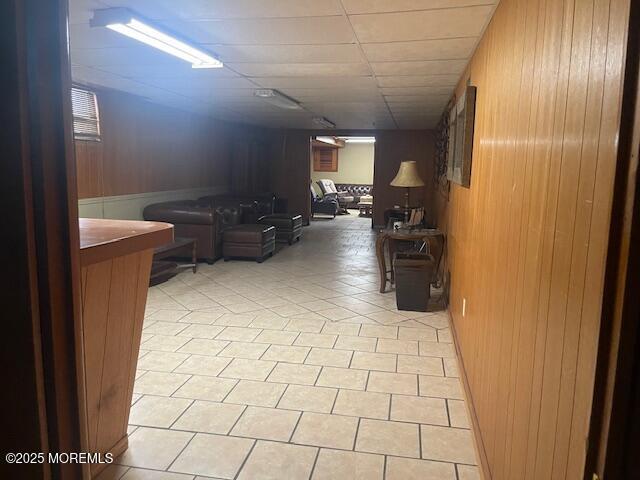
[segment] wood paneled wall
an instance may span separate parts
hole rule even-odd
[[[284,131],[274,132],[275,137],[271,149],[272,179],[272,190],[278,197],[287,198],[288,209],[289,213],[301,213],[306,220],[311,216],[310,197],[310,166],[311,144],[310,140],[312,132],[305,130],[286,130]]]
[[[151,103],[139,97],[115,91],[97,90],[102,138],[101,142],[76,141],[76,155],[79,198],[86,198],[205,187],[230,185],[230,164],[234,138],[251,134],[252,129],[214,120],[208,117]]]
[[[435,152],[435,139],[433,131],[419,130],[385,130],[376,132],[376,139],[374,161],[374,209],[373,213],[374,225],[379,226],[384,225],[384,210],[398,205],[403,206],[405,202],[405,195],[406,189],[389,186],[397,172],[402,161],[416,161],[421,178],[426,184],[426,188],[410,188],[410,206],[425,206],[428,221],[435,220],[432,205],[432,199],[433,159]]]
[[[615,162],[629,0],[502,0],[457,90],[468,82],[478,87],[471,189],[452,186],[449,203],[440,205],[440,226],[448,232],[448,264],[451,274],[451,312],[491,478],[498,479],[581,479],[583,474],[592,397]],[[461,311],[466,298],[466,314]]]

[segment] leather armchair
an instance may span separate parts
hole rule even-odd
[[[312,186],[310,186],[312,219],[316,213],[331,215],[334,219],[339,210],[339,205],[337,200],[331,196],[321,197],[317,195]]]
[[[325,197],[327,196],[335,198],[337,200],[340,207],[343,212],[346,212],[348,205],[354,203],[354,197],[346,192],[339,192],[337,189],[333,180],[327,179],[320,179],[317,183]]]

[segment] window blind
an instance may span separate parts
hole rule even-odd
[[[319,147],[313,149],[314,171],[321,172],[336,172],[338,169],[338,148],[325,148]]]
[[[98,109],[96,96],[94,92],[84,89],[76,87],[72,87],[71,93],[74,130],[74,138],[80,140],[100,141],[100,133]]]

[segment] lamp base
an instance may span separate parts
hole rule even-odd
[[[405,192],[405,208],[404,217],[405,217],[404,221],[405,225],[408,225],[409,221],[409,210],[410,200],[409,196],[410,194],[410,190],[407,186]]]

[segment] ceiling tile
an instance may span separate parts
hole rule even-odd
[[[239,63],[237,64],[227,64],[228,67],[243,75],[250,77],[279,77],[286,76],[290,77],[347,76],[363,76],[370,75],[370,70],[367,64],[363,63],[297,63],[285,64],[253,63]]]
[[[396,105],[403,106],[401,105],[424,104],[436,104],[444,106],[448,101],[451,95],[408,95],[406,96],[399,96],[385,97],[388,104],[391,105]]]
[[[387,76],[377,77],[378,83],[381,87],[408,87],[431,86],[454,86],[458,80],[458,75],[423,75],[421,76]]]
[[[435,9],[452,8],[482,5],[491,5],[498,2],[493,0],[342,0],[344,6],[348,14],[379,13]]]
[[[134,80],[170,90],[186,92],[192,89],[197,88],[209,89],[228,88],[234,89],[241,88],[256,88],[248,79],[240,77],[235,78],[221,77],[216,78],[203,76],[203,77],[194,76],[189,78],[183,77],[135,77]]]
[[[247,18],[293,17],[339,15],[341,11],[339,0],[272,0],[268,1],[262,0],[102,0],[112,6],[122,6],[127,7],[151,19],[171,19],[175,18],[190,19],[214,19]]]
[[[363,44],[362,47],[369,61],[373,62],[396,61],[443,60],[456,59],[462,59],[467,60],[471,55],[478,41],[478,37],[463,37],[465,38],[441,39],[402,42],[380,43]]]
[[[342,16],[333,16],[329,17],[311,17],[231,20],[209,21],[189,21],[171,20],[161,21],[167,27],[196,42],[207,43],[254,45],[272,44],[276,45],[293,44],[320,44],[351,43],[355,41],[353,32],[346,18]]]
[[[468,60],[449,60],[427,61],[391,62],[371,63],[374,72],[377,76],[394,75],[419,75],[442,74],[453,74],[460,75],[466,66]]]
[[[362,76],[360,77],[261,77],[256,77],[251,79],[265,88],[285,89],[292,88],[316,88],[320,89],[333,88],[336,92],[345,87],[375,87],[376,83],[373,77]]]
[[[342,86],[338,89],[331,85],[325,83],[324,88],[299,88],[295,87],[289,88],[279,88],[282,92],[292,97],[312,101],[315,99],[322,100],[330,99],[358,101],[372,99],[381,99],[382,97],[377,87],[374,82],[369,86]]]
[[[124,78],[110,73],[87,67],[81,66],[71,66],[72,82],[89,86],[104,87],[142,96],[146,98],[150,96],[165,98],[169,99],[176,94],[172,92],[130,79]]]
[[[211,50],[217,53],[224,62],[237,63],[241,62],[256,63],[306,63],[310,62],[321,63],[358,63],[363,61],[363,56],[356,44],[333,44],[331,45],[211,45]]]
[[[441,115],[439,111],[435,110],[426,110],[420,113],[409,114],[405,114],[393,113],[393,116],[396,121],[400,121],[407,122],[413,120],[434,120],[438,121]]]
[[[432,95],[445,95],[450,96],[454,90],[452,86],[424,86],[422,87],[388,87],[380,88],[381,93],[389,100],[392,100],[394,96],[411,95],[417,95],[421,96]]]
[[[430,120],[414,120],[400,121],[396,121],[398,129],[416,130],[431,129],[435,129],[438,123],[436,119]]]
[[[118,0],[69,0],[73,80],[89,85],[102,86],[142,96],[150,101],[231,121],[276,127],[317,128],[310,120],[315,115],[327,116],[341,128],[432,128],[440,117],[492,11],[494,0]],[[92,28],[87,25],[93,10],[110,6],[125,6],[149,18],[160,27],[172,31],[220,57],[227,68],[212,70],[193,70],[188,64],[104,28]],[[253,96],[259,87],[277,89],[301,102],[305,110],[295,111],[282,110]]]
[[[80,48],[83,49],[115,47],[134,47],[140,45],[140,43],[132,39],[117,33],[107,28],[101,27],[91,27],[86,23],[69,25],[69,32],[71,40],[71,48],[76,49]]]
[[[243,101],[247,101],[247,99],[253,99],[254,95],[254,89],[250,88],[222,88],[200,87],[196,87],[190,86],[189,90],[184,94],[193,97],[202,98],[209,101],[222,101],[222,100],[238,102]]]
[[[175,68],[178,72],[186,66],[191,67],[188,63],[155,49],[142,45],[128,48],[80,49],[75,48],[71,50],[71,63],[75,65],[96,66],[115,66],[119,65],[128,66],[150,65],[163,68]]]
[[[318,114],[326,115],[337,114],[365,114],[374,115],[378,114],[385,115],[389,115],[389,109],[383,104],[376,105],[374,104],[369,104],[351,103],[347,105],[342,104],[330,103],[319,104],[315,103],[303,103],[304,107]]]
[[[239,77],[239,75],[227,68],[213,69],[193,69],[190,64],[182,61],[177,64],[161,64],[152,65],[154,64],[110,65],[99,65],[101,70],[117,74],[124,77],[171,78],[202,78],[235,77]]]
[[[493,6],[477,6],[464,8],[394,13],[372,14],[351,16],[350,19],[359,40],[363,43],[405,41],[460,37],[480,35],[488,19],[493,11]]]
[[[93,10],[107,8],[105,3],[98,0],[73,0],[69,2],[69,23],[70,25],[82,23],[88,23],[90,18],[93,16]]]

